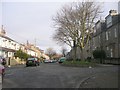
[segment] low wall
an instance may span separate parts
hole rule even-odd
[[[17,58],[18,59],[12,58],[7,58],[6,62],[7,61],[6,65],[8,66],[9,64],[10,66],[13,65],[25,64],[25,61],[21,61],[21,59]]]
[[[120,59],[106,59],[101,61],[103,62],[101,63],[108,64],[115,64],[120,65]],[[100,60],[93,60],[94,62],[99,63],[100,63]]]

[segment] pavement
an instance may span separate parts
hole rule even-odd
[[[117,88],[115,87],[120,88],[120,86],[118,84],[119,78],[117,77],[120,77],[119,74],[120,76],[120,72],[118,71],[119,72],[113,71],[115,72],[111,72],[107,71],[109,72],[97,73],[91,76],[86,78],[80,83],[79,88]],[[102,64],[104,65],[101,64],[100,66],[106,66],[104,67],[110,66],[114,66],[112,65],[106,65]],[[118,70],[120,70],[119,68]]]

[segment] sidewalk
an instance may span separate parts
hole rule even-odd
[[[19,64],[15,65],[5,66],[7,68],[11,68],[18,67],[22,67],[26,65],[24,64]]]
[[[107,72],[105,73],[98,73],[83,81],[79,87],[82,88],[118,88],[118,72],[114,73],[115,72]]]

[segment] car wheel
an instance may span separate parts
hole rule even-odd
[[[38,67],[40,65],[38,62]]]

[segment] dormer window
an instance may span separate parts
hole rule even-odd
[[[106,19],[107,28],[109,28],[112,24],[112,16],[109,15]]]

